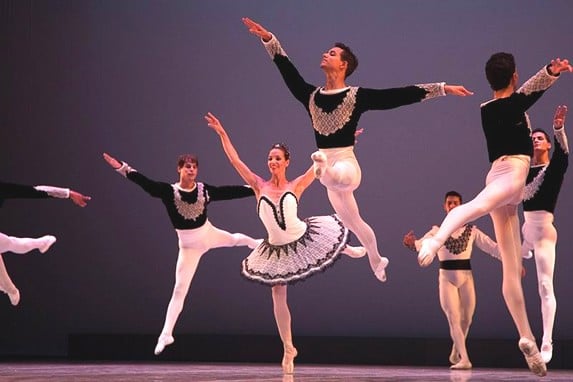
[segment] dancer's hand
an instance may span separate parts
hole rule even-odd
[[[459,85],[447,85],[447,83],[444,87],[445,93],[447,94],[460,96],[464,96],[473,95],[474,93],[468,90],[463,86]]]
[[[553,122],[553,127],[556,129],[560,129],[563,127],[568,110],[567,106],[565,105],[559,105],[556,109]]]
[[[72,190],[70,190],[69,198],[71,199],[73,203],[81,207],[85,207],[86,206],[88,201],[91,200],[91,197],[82,194],[76,191]]]
[[[113,168],[115,169],[119,169],[122,165],[122,163],[121,163],[113,157],[106,153],[103,153],[103,157],[106,162]]]
[[[555,76],[562,72],[573,72],[573,67],[572,67],[567,59],[562,60],[559,58],[555,58],[557,59],[552,60],[549,66],[550,75],[551,74]]]
[[[404,236],[403,241],[403,245],[409,249],[415,251],[416,251],[415,243],[416,239],[416,237],[414,234],[413,230],[411,230]]]
[[[272,36],[272,34],[267,30],[259,24],[255,22],[249,18],[245,17],[246,18],[242,18],[244,25],[248,28],[249,32],[257,36],[263,40],[265,42],[267,42],[271,40]]]
[[[205,117],[204,117],[207,122],[209,127],[210,127],[220,136],[226,133],[226,132],[223,127],[219,120],[210,112],[209,111]]]

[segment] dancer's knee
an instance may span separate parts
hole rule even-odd
[[[544,279],[539,282],[539,292],[541,299],[549,299],[553,297],[554,295],[553,285],[552,281],[547,279]]]

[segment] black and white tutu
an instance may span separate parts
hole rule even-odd
[[[298,202],[296,196],[288,190],[281,197],[277,204],[264,195],[259,199],[258,208],[258,213],[269,235],[242,263],[242,274],[250,280],[259,282],[270,286],[277,285],[291,284],[305,279],[324,270],[331,265],[338,259],[348,240],[349,232],[336,215],[310,217],[302,221],[297,217]]]

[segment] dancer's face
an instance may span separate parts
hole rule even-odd
[[[551,149],[551,144],[547,139],[545,135],[541,132],[534,132],[532,135],[533,147],[536,154],[547,152]]]
[[[188,182],[194,182],[197,176],[198,172],[198,167],[196,163],[192,162],[185,162],[183,166],[178,168],[178,172],[180,176],[180,181],[181,183]]]
[[[455,196],[452,195],[447,197],[444,203],[444,210],[448,213],[454,208],[460,205],[461,205],[461,200],[459,197]]]
[[[343,51],[342,49],[337,47],[333,47],[327,51],[322,54],[322,59],[320,65],[321,69],[325,71],[341,71],[344,73],[346,70],[347,62],[343,61],[341,55]]]
[[[289,164],[289,160],[286,161],[284,151],[278,148],[274,148],[269,151],[268,160],[268,166],[271,174],[278,174],[285,173],[287,168]]]

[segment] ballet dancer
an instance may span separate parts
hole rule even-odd
[[[18,254],[24,254],[36,249],[43,253],[47,252],[57,239],[51,235],[45,235],[38,238],[22,238],[10,236],[0,232],[0,290],[9,296],[11,304],[14,306],[18,305],[20,298],[20,292],[11,279],[8,273],[1,255],[6,252],[12,252]],[[65,188],[50,186],[32,186],[12,183],[0,182],[0,207],[6,199],[15,199],[13,198],[23,199],[60,198],[70,199],[75,204],[81,207],[85,207],[91,198],[76,191]]]
[[[456,208],[449,213],[434,236],[423,241],[417,258],[421,265],[427,265],[447,239],[456,229],[488,213],[492,218],[496,239],[502,259],[503,281],[502,291],[507,306],[520,336],[519,345],[531,371],[540,376],[546,375],[546,366],[539,353],[527,316],[521,281],[521,246],[517,208],[523,197],[524,189],[533,149],[529,119],[526,112],[559,77],[560,73],[573,70],[568,60],[554,59],[516,90],[518,79],[513,55],[501,52],[491,56],[485,67],[486,76],[493,91],[493,99],[481,105],[481,118],[488,149],[489,159],[492,165],[486,179],[486,186],[474,199]]]
[[[354,194],[361,181],[361,170],[354,153],[354,135],[360,116],[368,110],[378,110],[394,108],[449,94],[464,96],[472,94],[462,86],[447,85],[443,83],[433,83],[390,89],[371,89],[346,85],[346,78],[351,75],[358,65],[356,57],[346,45],[337,43],[322,55],[320,66],[325,75],[325,85],[320,87],[307,83],[289,59],[277,38],[262,26],[248,18],[243,18],[243,22],[250,32],[261,39],[267,51],[278,68],[287,86],[296,99],[303,104],[310,116],[318,149],[311,157],[314,163],[314,174],[326,188],[330,203],[341,220],[357,237],[361,244],[366,248],[370,265],[376,277],[381,281],[385,281],[388,258],[380,256],[375,234],[371,227],[362,219]]]
[[[556,203],[568,165],[569,149],[564,124],[568,106],[557,106],[553,121],[554,142],[555,148],[550,160],[549,155],[552,147],[549,135],[541,129],[535,129],[532,134],[533,146],[533,156],[527,179],[523,204],[524,214],[522,256],[527,257],[533,251],[535,259],[543,323],[543,333],[541,349],[541,357],[546,364],[551,360],[553,351],[552,338],[553,329],[556,312],[556,301],[553,285],[557,232],[553,224]]]
[[[199,164],[198,159],[195,155],[187,154],[179,156],[177,167],[179,181],[172,184],[151,180],[124,162],[119,161],[105,152],[103,156],[106,162],[119,173],[135,183],[153,197],[161,199],[178,236],[179,251],[176,268],[174,289],[168,306],[164,325],[154,350],[154,355],[159,355],[165,347],[174,343],[173,329],[182,310],[185,298],[189,290],[193,278],[202,255],[211,249],[223,247],[244,246],[254,248],[261,242],[241,233],[230,233],[217,228],[210,223],[207,216],[207,205],[212,201],[236,199],[253,196],[255,192],[248,186],[213,186],[197,181]]]
[[[466,347],[466,340],[473,317],[476,304],[476,298],[474,281],[470,261],[474,244],[483,251],[501,261],[497,245],[493,240],[472,224],[467,224],[457,230],[446,240],[445,245],[438,250],[438,256],[440,264],[438,284],[440,304],[447,319],[453,344],[449,359],[451,364],[450,368],[454,370],[472,369],[472,365]],[[424,239],[431,237],[437,232],[439,227],[435,226],[421,238],[417,239],[412,230],[404,236],[403,244],[408,248],[416,252],[420,249],[421,244]],[[450,191],[445,194],[443,208],[447,214],[462,203],[462,195],[455,191]]]
[[[307,278],[323,270],[334,263],[342,253],[354,258],[364,257],[366,250],[362,247],[353,247],[346,244],[348,239],[348,230],[336,215],[324,216],[314,216],[300,221],[297,214],[298,204],[303,193],[314,180],[314,171],[312,166],[303,174],[291,181],[287,180],[286,171],[290,163],[290,152],[284,144],[274,144],[268,153],[267,163],[271,179],[266,180],[251,171],[249,167],[241,160],[228,135],[219,121],[213,114],[208,113],[205,118],[209,126],[219,135],[224,150],[230,162],[240,175],[254,190],[257,201],[257,212],[269,236],[242,263],[242,273],[247,279],[271,286],[275,320],[284,349],[282,365],[284,374],[292,374],[294,370],[294,359],[297,355],[297,350],[293,344],[291,326],[291,317],[287,301],[287,285]]]

